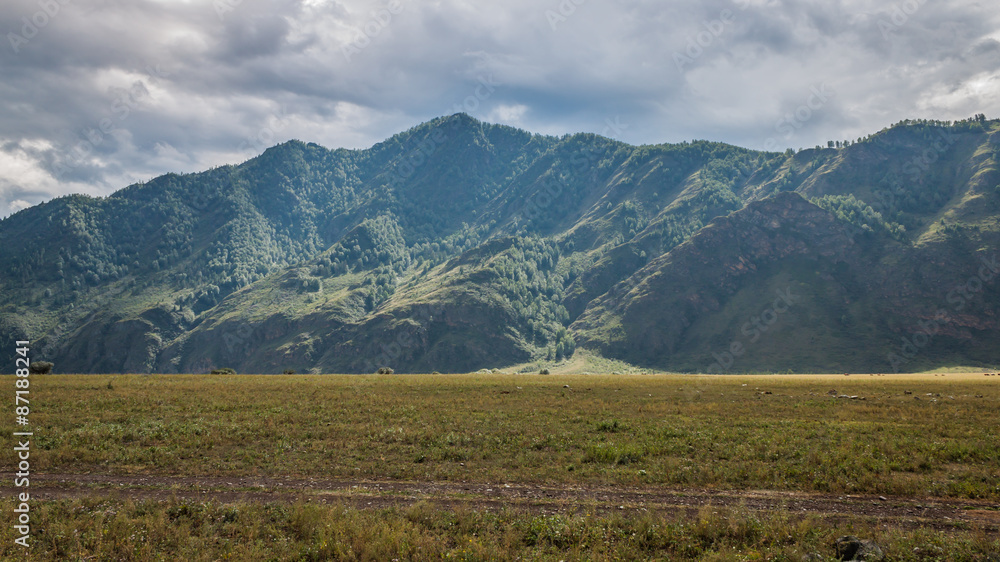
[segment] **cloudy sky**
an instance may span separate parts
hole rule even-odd
[[[364,148],[429,119],[463,110],[480,119],[549,134],[593,132],[637,144],[709,139],[762,149],[808,148],[831,139],[854,139],[905,118],[958,119],[981,113],[1000,118],[1000,9],[994,0],[660,0],[509,0],[502,2],[450,0],[3,0],[0,10],[0,168],[0,217],[55,196],[76,192],[101,195],[166,172],[193,172],[253,157],[268,146],[294,138],[334,147]]]

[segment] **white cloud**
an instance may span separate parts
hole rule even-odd
[[[957,83],[935,85],[919,97],[916,102],[917,107],[926,113],[966,116],[971,113],[980,113],[980,107],[996,107],[1000,101],[1000,72],[992,71],[987,71],[968,78]]]
[[[33,205],[26,201],[19,199],[10,202],[9,206],[11,213],[15,213],[26,208],[27,208]]]
[[[495,107],[487,116],[487,121],[492,122],[499,123],[519,127],[524,125],[522,121],[525,115],[529,109],[527,105],[521,104],[512,104],[510,105],[505,104]]]
[[[809,146],[831,139],[856,138],[904,118],[958,119],[979,113],[1000,117],[1000,13],[989,4],[972,0],[939,0],[901,18],[890,5],[874,0],[683,0],[668,3],[646,0],[580,3],[553,30],[546,12],[559,9],[559,1],[516,0],[487,4],[456,0],[399,0],[402,9],[386,18],[389,1],[242,0],[220,18],[209,2],[142,0],[128,3],[75,0],[15,54],[6,44],[0,47],[0,132],[0,218],[15,210],[14,201],[33,203],[69,192],[106,194],[129,183],[167,172],[191,172],[248,159],[271,144],[295,138],[334,147],[364,148],[427,119],[464,109],[483,119],[545,133],[606,132],[609,119],[630,124],[615,136],[636,144],[706,138],[759,148],[776,135],[779,122],[809,99],[811,88],[824,83],[838,94],[781,141],[779,148]],[[0,5],[0,29],[19,29],[21,18],[38,10],[36,0],[10,0]],[[698,54],[679,71],[673,54],[684,53],[693,40]],[[362,38],[364,45],[347,60],[343,48]],[[81,159],[73,155],[96,137],[100,141]],[[103,122],[114,130],[93,137]],[[56,174],[60,162],[69,172]]]

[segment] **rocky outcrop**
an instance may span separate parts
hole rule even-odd
[[[885,560],[885,555],[881,548],[873,541],[860,539],[854,536],[844,536],[839,538],[835,542],[835,548],[837,559],[843,561],[867,561],[872,562]]]

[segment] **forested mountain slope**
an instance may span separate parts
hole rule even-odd
[[[36,357],[54,361],[59,372],[203,372],[225,366],[244,372],[369,372],[386,365],[400,372],[461,371],[567,357],[579,347],[645,367],[689,371],[804,371],[913,369],[952,364],[996,364],[1000,340],[997,254],[1000,238],[1000,123],[980,117],[956,123],[907,122],[840,146],[769,154],[706,141],[638,147],[587,134],[551,137],[484,123],[461,113],[427,122],[366,150],[333,150],[292,140],[244,163],[183,176],[170,174],[102,198],[69,196],[27,209],[0,221],[0,345],[10,354],[15,339],[32,339]]]

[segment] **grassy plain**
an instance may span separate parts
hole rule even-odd
[[[627,489],[772,490],[809,494],[858,494],[1000,501],[1000,378],[964,373],[919,375],[697,376],[664,375],[176,376],[52,376],[31,378],[32,471],[36,473],[278,477],[622,487]],[[970,529],[958,538],[950,531],[888,529],[864,518],[830,525],[817,519],[728,508],[670,517],[647,514],[542,514],[517,511],[439,510],[423,504],[366,511],[346,506],[193,503],[178,499],[157,502],[87,497],[48,502],[37,509],[43,528],[37,558],[196,559],[441,559],[584,559],[685,558],[763,560],[795,559],[811,549],[826,552],[836,534],[873,532],[903,559],[941,549],[940,559],[978,559],[987,549],[1000,550],[996,537]],[[13,415],[0,426],[14,432]],[[6,546],[12,542],[10,528],[3,531]],[[0,469],[13,473],[10,459]]]
[[[821,553],[827,557],[812,560],[833,560],[831,545],[837,537],[850,534],[873,538],[896,561],[991,561],[1000,544],[995,535],[978,530],[965,532],[892,528],[860,518],[831,524],[814,516],[796,517],[784,512],[755,512],[737,507],[705,507],[693,516],[662,514],[537,514],[516,510],[442,510],[426,502],[403,508],[363,510],[337,505],[192,502],[180,500],[153,502],[111,498],[83,498],[47,503],[36,509],[34,543],[28,556],[12,543],[14,535],[11,527],[0,528],[0,555],[5,560],[121,560],[125,561],[306,560],[462,560],[466,561],[527,560],[563,561],[608,560],[801,561],[806,554]]]
[[[32,464],[41,472],[101,472],[200,475],[263,475],[442,480],[659,485],[957,497],[1000,500],[1000,378],[963,374],[888,376],[547,376],[529,375],[313,376],[59,376],[33,379],[31,420],[36,432]],[[830,397],[828,391],[865,398],[854,400]],[[13,431],[12,416],[4,428]]]

